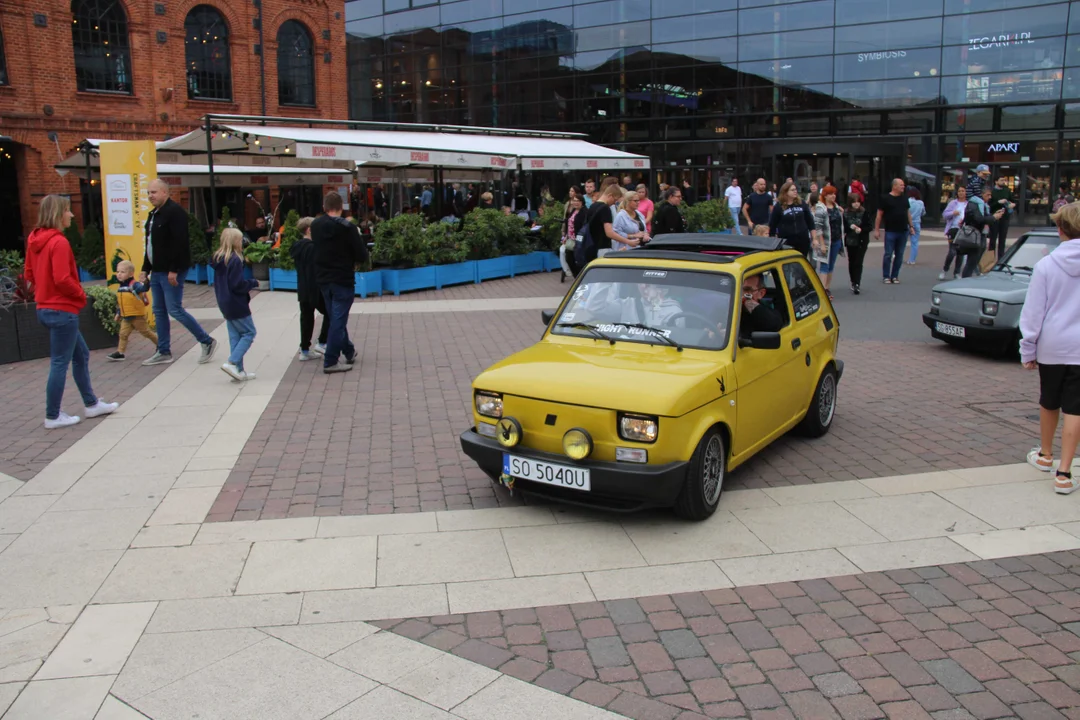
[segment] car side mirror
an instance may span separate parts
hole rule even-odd
[[[752,332],[750,338],[739,338],[739,348],[751,348],[767,350],[775,350],[780,348],[781,344],[781,335],[777,332]]]
[[[545,326],[549,326],[555,315],[556,311],[554,310],[542,310],[541,315],[543,322]]]

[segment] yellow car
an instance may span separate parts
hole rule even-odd
[[[542,313],[547,329],[539,342],[491,366],[473,381],[475,426],[460,436],[463,449],[496,483],[566,502],[629,511],[647,507],[673,507],[677,516],[699,520],[709,517],[717,508],[726,474],[793,427],[812,438],[826,433],[833,422],[843,362],[836,357],[839,333],[836,315],[819,279],[805,257],[772,238],[701,234],[659,236],[644,248],[611,253],[587,265],[556,311]]]

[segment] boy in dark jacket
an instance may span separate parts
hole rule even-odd
[[[329,318],[323,296],[316,281],[315,252],[310,229],[314,219],[310,217],[303,217],[297,224],[297,229],[303,236],[288,249],[296,267],[297,277],[297,296],[300,308],[300,347],[298,360],[305,361],[324,355],[329,329]],[[314,320],[316,309],[323,316],[317,344],[312,349],[311,340],[314,328]]]
[[[317,218],[312,224],[311,233],[314,250],[316,279],[330,317],[330,325],[324,359],[323,372],[328,373],[345,372],[351,370],[356,359],[356,349],[348,336],[347,323],[355,292],[355,266],[368,260],[367,246],[362,242],[358,229],[342,216],[343,201],[339,193],[331,191],[325,196],[323,206],[326,214]]]
[[[255,380],[255,374],[244,370],[243,359],[254,340],[256,332],[250,308],[250,290],[258,288],[258,281],[244,278],[243,237],[241,231],[235,228],[228,228],[222,231],[220,247],[213,257],[212,264],[215,274],[215,293],[219,308],[226,321],[230,342],[230,355],[228,361],[222,365],[222,370],[236,381]]]

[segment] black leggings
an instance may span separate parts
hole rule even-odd
[[[316,309],[322,314],[322,321],[318,341],[320,345],[326,345],[329,328],[329,319],[324,302],[321,297],[316,305],[300,300],[300,335],[301,342],[300,346],[302,350],[310,350],[311,340],[314,329],[314,318]]]
[[[864,261],[865,256],[870,242],[861,242],[857,245],[847,247],[847,252],[850,282],[854,285],[861,285]]]

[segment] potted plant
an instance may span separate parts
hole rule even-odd
[[[15,312],[13,306],[17,303],[25,302],[19,282],[23,272],[23,259],[18,251],[0,251],[0,365],[19,361],[21,357],[19,347]]]
[[[472,283],[476,282],[476,262],[466,260],[467,251],[464,246],[463,237],[451,223],[437,222],[429,225],[425,230],[425,261],[435,268],[435,288],[440,289],[446,285]]]
[[[729,233],[734,226],[734,221],[726,201],[718,199],[714,199],[697,203],[691,206],[686,206],[684,214],[687,225],[687,232]]]
[[[270,265],[276,255],[276,250],[270,243],[256,242],[247,246],[244,250],[244,259],[251,264],[253,277],[260,282],[260,289],[269,289],[269,275]]]
[[[290,210],[286,217],[278,250],[275,259],[274,266],[270,268],[270,290],[297,290],[297,279],[294,261],[290,253],[292,246],[302,237],[296,225],[299,221],[298,211]]]
[[[534,239],[536,248],[534,252],[538,253],[543,264],[542,271],[560,270],[558,252],[562,240],[565,205],[560,202],[556,201],[543,206],[543,212],[540,219],[541,231]]]
[[[426,266],[427,248],[423,218],[417,214],[404,214],[379,224],[374,233],[374,251],[371,260],[390,267],[382,270],[383,288],[398,295],[403,291],[431,288],[435,288],[435,272],[433,267]]]
[[[510,257],[500,257],[499,237],[503,232],[505,216],[499,210],[478,208],[467,214],[461,229],[467,259],[475,260],[477,268],[476,283],[489,279],[511,276]],[[514,217],[519,226],[521,226],[521,220]],[[522,236],[525,228],[521,227]]]
[[[79,253],[76,257],[80,272],[80,280],[84,282],[105,279],[107,270],[105,254],[104,239],[99,228],[92,223],[87,225],[82,234]]]
[[[201,284],[208,282],[208,265],[210,261],[210,250],[207,243],[206,234],[199,221],[194,215],[189,213],[188,219],[189,242],[192,266],[186,281]]]

